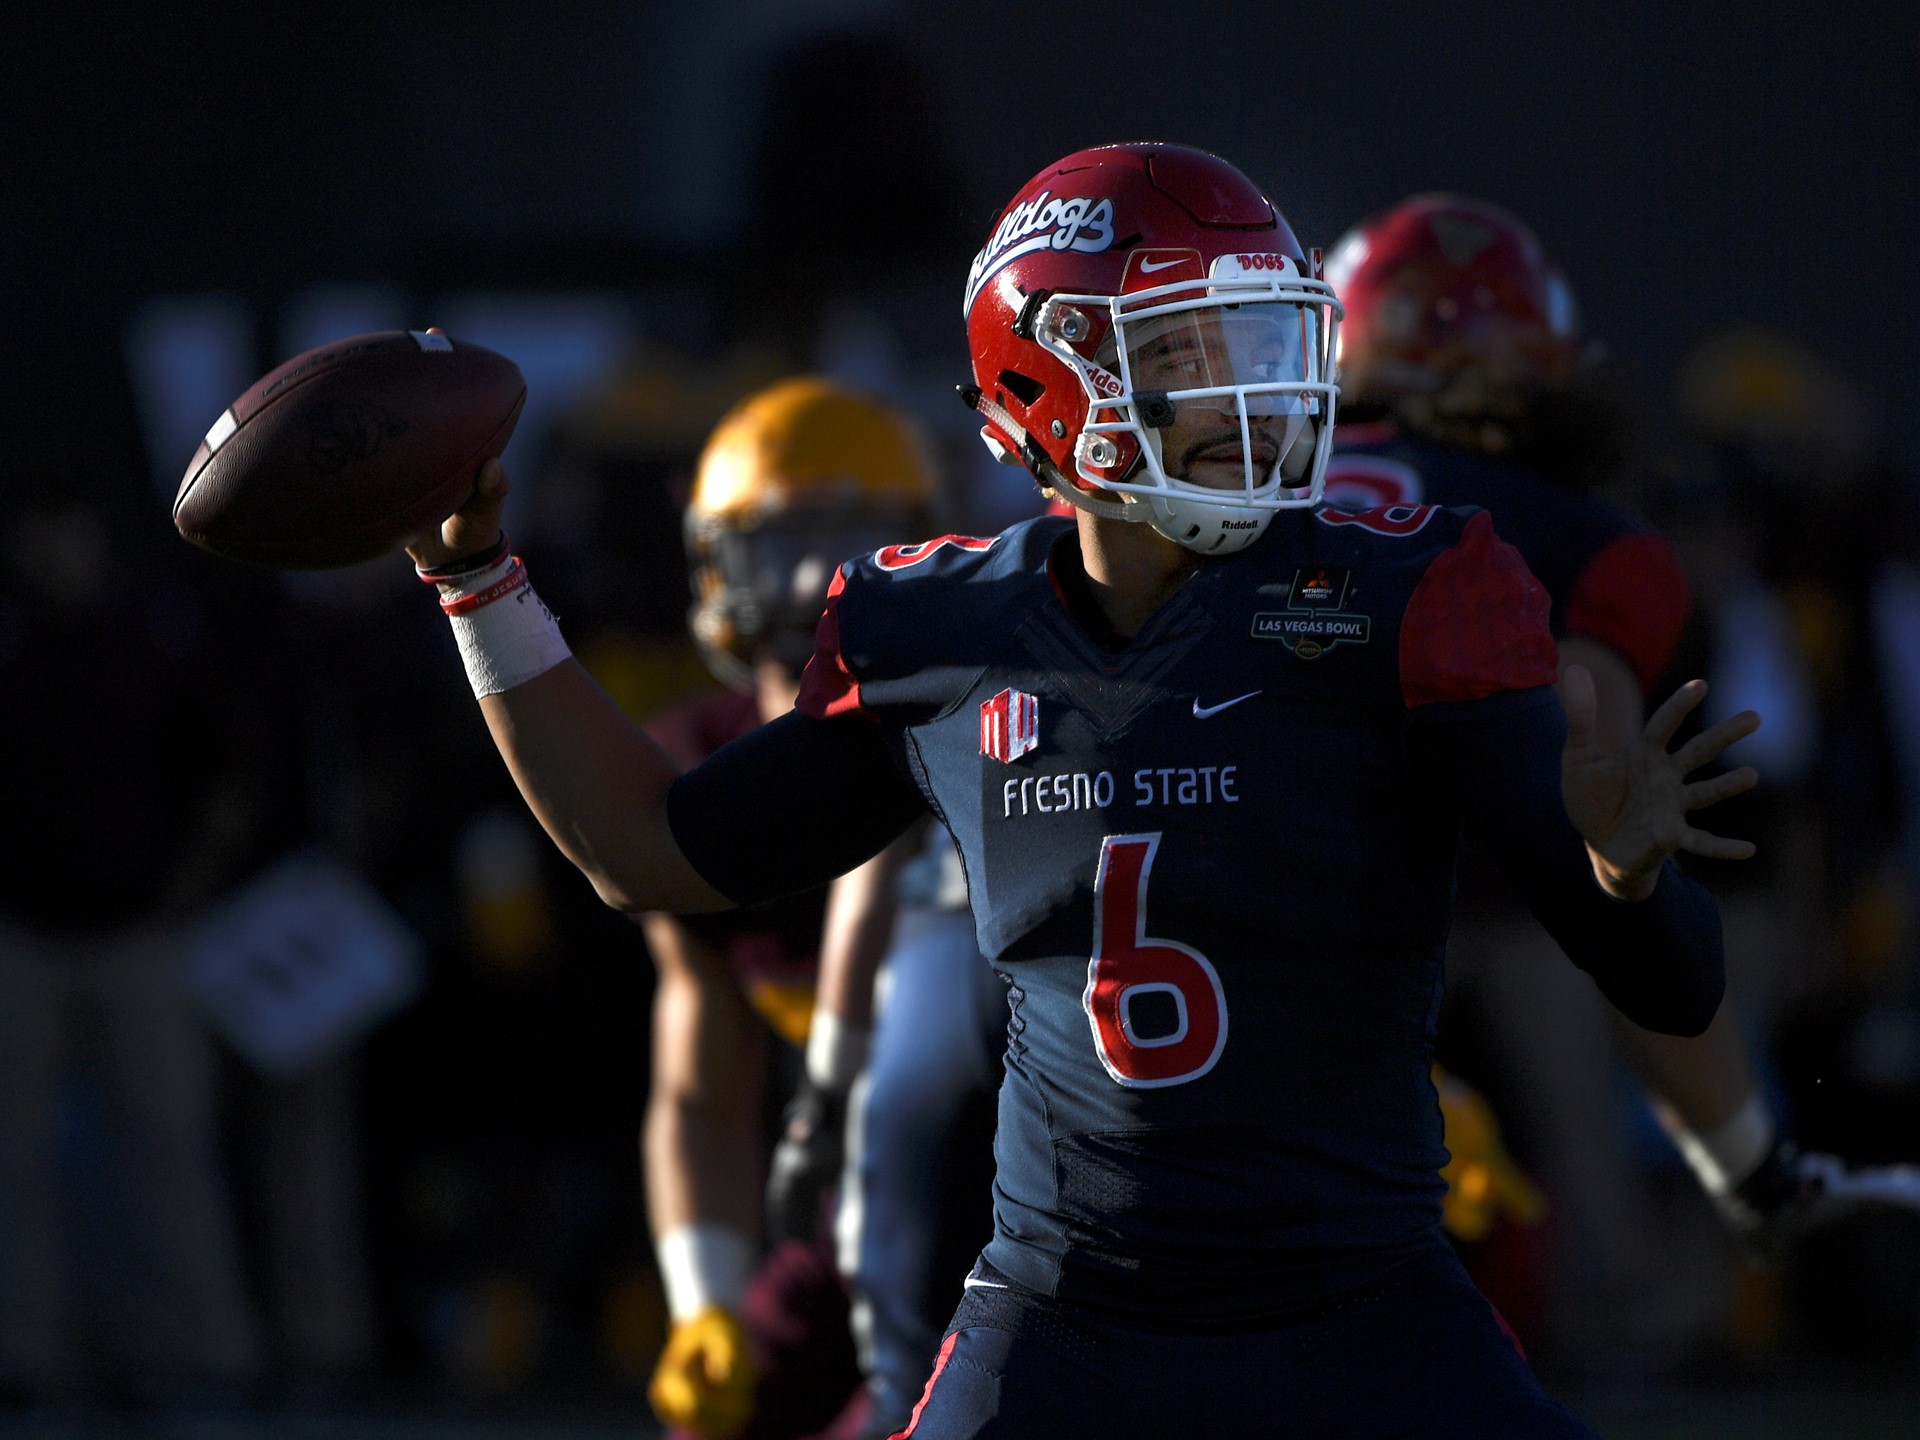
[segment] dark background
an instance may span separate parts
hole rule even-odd
[[[1172,140],[1220,151],[1271,192],[1305,244],[1321,244],[1411,192],[1447,188],[1501,203],[1530,221],[1566,273],[1656,454],[1685,357],[1726,326],[1763,325],[1825,367],[1812,408],[1881,467],[1844,511],[1804,497],[1774,515],[1766,581],[1788,592],[1795,544],[1846,614],[1855,534],[1908,559],[1920,333],[1920,11],[1901,3],[1534,6],[1392,0],[1350,5],[752,0],[675,4],[341,3],[51,8],[6,21],[0,54],[0,411],[26,450],[86,451],[73,483],[100,463],[152,472],[110,489],[122,523],[172,553],[213,614],[247,616],[222,685],[292,756],[265,785],[296,794],[230,874],[315,839],[347,857],[424,936],[432,973],[422,1002],[372,1036],[335,1111],[358,1122],[379,1352],[346,1376],[278,1372],[316,1435],[336,1409],[616,1417],[609,1434],[648,1429],[641,1390],[661,1323],[639,1211],[631,1142],[645,1083],[646,963],[634,935],[548,857],[554,939],[513,975],[474,966],[455,918],[458,863],[437,805],[515,813],[430,607],[371,587],[362,604],[227,571],[169,536],[163,498],[188,455],[141,451],[127,366],[131,329],[157,300],[219,296],[254,328],[250,374],[285,358],[284,317],[319,286],[375,287],[422,327],[458,296],[581,293],[629,297],[653,362],[705,378],[658,394],[684,411],[681,434],[639,402],[619,415],[683,458],[713,417],[685,395],[731,398],[756,371],[723,359],[735,340],[766,344],[775,369],[820,363],[824,333],[860,312],[883,319],[900,366],[898,397],[942,426],[950,460],[980,461],[967,417],[939,391],[966,377],[960,282],[997,209],[1033,171],[1072,148],[1118,140]],[[1920,1316],[1911,1294],[1806,1284],[1807,1273],[1920,1275],[1920,1239],[1910,1227],[1845,1236],[1784,1281],[1747,1289],[1720,1244],[1698,1195],[1638,1110],[1617,1128],[1681,1223],[1658,1231],[1678,1266],[1654,1302],[1684,1337],[1589,1356],[1548,1334],[1545,1366],[1616,1434],[1886,1434],[1913,1417]],[[549,514],[542,585],[618,641],[677,632],[685,593],[666,488],[642,465],[653,509],[629,507],[604,554]],[[1861,766],[1850,811],[1816,767],[1758,820],[1792,835],[1795,806],[1811,813],[1839,913],[1912,823],[1873,766]],[[1902,982],[1830,986],[1835,1036],[1864,994],[1919,1015],[1908,912]],[[1911,1159],[1920,1083],[1901,1104],[1836,1135]],[[1791,464],[1749,489],[1730,471],[1714,513],[1766,515],[1794,490]],[[228,1053],[222,1133],[243,1162],[258,1082]],[[568,452],[525,433],[522,490],[564,499]],[[0,753],[5,789],[59,803],[43,754]],[[239,1227],[257,1265],[269,1193],[236,1163]],[[1835,1044],[1805,1023],[1798,1075],[1811,1086]],[[1872,679],[1831,686],[1829,713],[1875,702]],[[524,1291],[534,1339],[508,1343],[470,1316],[510,1331]],[[182,762],[165,787],[192,796],[198,776]],[[404,743],[425,733],[439,750],[427,768]],[[75,877],[76,907],[113,877]],[[639,672],[654,652],[609,644]],[[626,1321],[604,1291],[637,1294]]]
[[[1530,220],[1576,282],[1589,327],[1658,386],[1701,330],[1738,318],[1775,324],[1867,387],[1903,420],[1919,403],[1913,238],[1920,230],[1920,19],[1903,3],[1660,4],[1636,0],[1595,7],[1385,2],[1328,6],[1007,3],[936,6],[731,0],[694,5],[438,3],[52,7],[9,22],[6,210],[0,249],[9,366],[100,355],[131,302],[157,292],[225,288],[267,298],[319,280],[392,279],[459,258],[476,280],[598,261],[613,270],[653,250],[716,253],[797,243],[822,227],[843,243],[820,258],[819,284],[851,287],[902,250],[931,257],[957,279],[998,203],[1047,159],[1086,144],[1133,138],[1178,140],[1220,150],[1271,190],[1306,243],[1328,243],[1350,223],[1416,189],[1451,188],[1501,201]],[[766,78],[811,38],[845,28],[879,36],[855,67],[811,77],[811,126],[769,138]],[[788,203],[779,213],[756,208],[756,171],[769,150],[792,169],[764,184]],[[902,203],[931,175],[951,207],[931,216]]]

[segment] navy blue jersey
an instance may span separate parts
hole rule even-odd
[[[1368,513],[1286,513],[1245,553],[1202,566],[1124,646],[1103,649],[1075,619],[1055,578],[1055,546],[1072,546],[1073,522],[1044,517],[989,539],[952,537],[848,562],[837,577],[796,713],[677,783],[669,804],[682,849],[712,883],[737,899],[765,892],[784,851],[769,803],[790,792],[815,808],[820,851],[845,843],[818,812],[903,811],[890,763],[959,841],[982,951],[1010,983],[1011,1019],[998,1134],[994,1266],[1030,1289],[1121,1310],[1202,1319],[1281,1313],[1367,1281],[1438,1238],[1442,1122],[1429,1076],[1457,836],[1463,815],[1541,873],[1520,887],[1564,945],[1629,1013],[1698,972],[1684,1026],[1698,1029],[1717,1005],[1719,945],[1710,902],[1670,870],[1651,903],[1619,906],[1601,896],[1558,801],[1558,713],[1546,594],[1482,513],[1403,505]],[[862,733],[880,757],[862,771],[853,760]],[[1645,971],[1603,973],[1627,954]]]
[[[1490,512],[1501,537],[1516,547],[1550,596],[1553,634],[1593,639],[1613,649],[1632,667],[1644,690],[1650,691],[1671,663],[1688,615],[1688,586],[1672,546],[1631,512],[1602,498],[1555,483],[1528,468],[1495,458],[1410,437],[1387,422],[1337,427],[1325,492],[1327,504],[1354,510],[1421,503],[1480,506]]]

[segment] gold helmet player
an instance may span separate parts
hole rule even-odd
[[[767,1070],[768,1028],[805,1049],[807,1080],[842,1108],[872,1023],[823,975],[816,990],[824,907],[817,893],[740,922],[652,915],[644,923],[657,968],[654,1065],[646,1128],[649,1212],[673,1324],[649,1387],[652,1404],[663,1421],[711,1440],[728,1440],[751,1422],[764,1434],[812,1432],[818,1424],[786,1428],[793,1386],[762,1373],[742,1317],[758,1251],[759,1187],[742,1180],[756,1171],[766,1112],[757,1078]],[[692,766],[721,743],[791,710],[831,581],[842,561],[927,535],[935,492],[933,465],[913,425],[891,406],[819,376],[782,380],[737,403],[718,423],[700,457],[685,526],[694,602],[688,624],[711,669],[737,692],[701,696],[654,720],[652,731],[682,765]],[[846,996],[866,994],[888,930],[865,926],[874,933],[855,959],[848,947]],[[774,1366],[794,1369],[818,1358],[805,1345],[786,1344]],[[775,1282],[756,1291],[764,1302],[787,1292]]]
[[[832,575],[840,561],[926,531],[934,497],[933,468],[918,432],[898,410],[823,377],[807,376],[780,381],[736,405],[720,422],[703,450],[686,519],[686,541],[694,596],[689,627],[715,675],[736,688],[747,688],[758,661],[770,659],[796,677],[812,651],[813,635]]]

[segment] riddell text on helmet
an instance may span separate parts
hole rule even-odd
[[[1109,248],[1115,239],[1113,201],[1086,197],[1056,199],[1045,191],[1008,212],[971,266],[962,313],[969,312],[982,286],[998,270],[1023,255],[1047,248],[1096,254]]]

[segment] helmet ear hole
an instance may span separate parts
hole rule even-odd
[[[999,375],[999,385],[1014,396],[1025,406],[1031,408],[1044,395],[1046,387],[1041,381],[1011,369],[1002,369]]]

